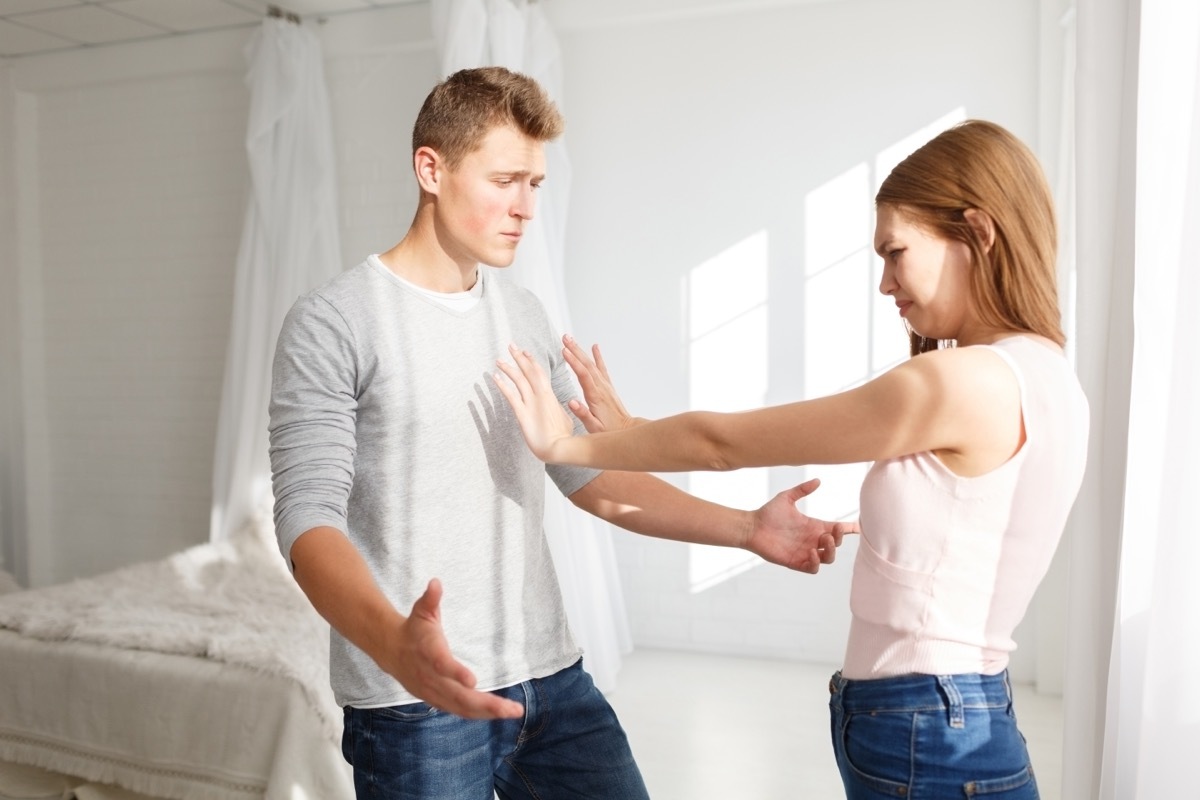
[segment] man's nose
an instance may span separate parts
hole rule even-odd
[[[526,185],[521,188],[513,208],[513,215],[521,218],[525,220],[530,220],[533,218],[536,206],[536,193],[534,188],[530,185]]]

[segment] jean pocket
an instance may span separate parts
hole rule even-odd
[[[865,788],[899,797],[906,796],[911,780],[911,753],[908,744],[911,739],[912,713],[856,713],[846,715],[841,733],[842,747],[846,763],[847,775]]]
[[[382,719],[401,722],[415,722],[430,718],[440,713],[438,709],[424,702],[418,702],[402,705],[372,709],[371,711]]]
[[[964,792],[967,797],[985,796],[997,800],[1038,800],[1039,796],[1031,767],[1027,766],[1011,776],[968,782],[964,784]]]

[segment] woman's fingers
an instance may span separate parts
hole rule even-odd
[[[497,367],[508,377],[516,391],[516,395],[504,394],[511,402],[517,399],[523,402],[532,402],[537,391],[550,389],[549,382],[540,366],[527,351],[522,350],[514,344],[509,344],[509,352],[513,359],[511,363],[502,359],[497,360]],[[497,379],[498,385],[503,393],[506,385]]]
[[[572,399],[567,403],[570,409],[581,422],[589,433],[596,433],[605,431],[606,429],[602,421],[591,413],[590,407],[577,399]]]

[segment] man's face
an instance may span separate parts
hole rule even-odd
[[[537,189],[544,177],[545,161],[542,143],[526,136],[511,126],[495,127],[486,135],[478,148],[467,155],[457,167],[445,170],[438,193],[437,220],[439,240],[448,254],[463,266],[481,263],[497,267],[511,265],[525,225],[534,215]]]

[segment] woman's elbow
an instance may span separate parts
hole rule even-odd
[[[708,431],[704,437],[704,452],[703,461],[705,471],[726,472],[735,470],[745,466],[739,454],[735,443]]]

